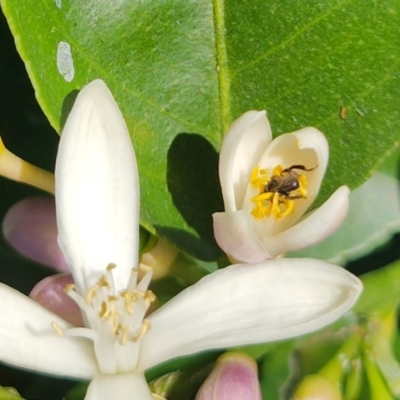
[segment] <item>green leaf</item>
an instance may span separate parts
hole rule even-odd
[[[364,274],[361,278],[364,286],[364,290],[360,299],[354,308],[355,313],[368,314],[373,311],[382,313],[391,311],[397,307],[400,302],[399,282],[400,272],[400,261],[395,262],[377,270]]]
[[[206,150],[200,163],[191,163],[188,156],[196,150],[196,140],[186,143],[190,148],[172,159],[178,134],[199,133],[210,148],[219,148],[221,137],[233,120],[249,109],[267,109],[276,135],[308,125],[316,126],[328,135],[331,147],[331,163],[320,200],[324,200],[340,183],[355,187],[368,177],[376,164],[398,139],[399,111],[397,105],[399,79],[400,3],[396,0],[372,0],[301,2],[256,0],[250,3],[235,1],[194,2],[169,0],[162,2],[130,1],[106,2],[98,0],[82,3],[58,0],[53,1],[35,0],[0,0],[42,107],[54,127],[60,131],[76,91],[94,78],[103,78],[114,93],[128,124],[138,157],[141,179],[143,224],[154,233],[154,225],[164,235],[199,257],[207,260],[216,259],[219,255],[212,235],[211,212],[220,210],[215,153]],[[180,162],[176,171],[177,156]],[[209,178],[212,183],[203,185]]]
[[[288,257],[308,257],[321,259],[340,265],[344,265],[349,261],[354,260],[369,253],[381,245],[390,240],[393,234],[400,231],[400,196],[397,164],[400,156],[400,152],[398,149],[380,165],[378,169],[367,182],[350,193],[350,206],[348,216],[338,230],[321,242],[308,248],[287,254]]]

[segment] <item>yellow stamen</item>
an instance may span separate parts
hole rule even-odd
[[[131,341],[135,342],[141,339],[141,337],[147,333],[150,330],[151,326],[150,321],[146,319],[144,319],[139,331],[138,334],[130,339]]]
[[[64,334],[63,331],[59,325],[54,321],[52,321],[51,325],[56,334],[61,337]]]
[[[93,299],[96,295],[97,290],[99,289],[99,285],[94,285],[94,286],[90,288],[87,292],[85,296],[85,303],[89,305],[90,304],[92,303]]]
[[[266,192],[258,195],[251,199],[253,201],[257,203],[259,203],[265,200],[270,200],[271,198],[274,194],[273,192]]]
[[[51,173],[45,170],[35,166],[23,160],[19,157],[7,150],[0,137],[0,175],[12,180],[30,185],[38,188],[53,194],[55,190],[54,183],[54,175]]]
[[[109,263],[106,269],[106,271],[110,272],[111,271],[116,268],[116,264],[112,263]]]
[[[279,218],[281,214],[280,206],[279,199],[280,201],[280,197],[279,193],[275,192],[272,199],[272,208],[271,212],[272,214],[275,218]]]
[[[268,177],[268,171],[257,166],[254,167],[251,174],[250,183],[260,193],[251,199],[255,204],[250,214],[256,219],[263,219],[271,215],[276,219],[286,217],[293,214],[295,210],[295,199],[307,199],[307,178],[305,174],[299,174],[289,168],[285,168],[279,164],[273,168],[271,177]],[[291,191],[285,191],[290,183],[294,183],[297,181],[299,188]],[[274,185],[268,184],[274,176]]]
[[[145,295],[144,298],[145,304],[148,306],[156,300],[156,296],[151,290],[147,290]]]
[[[290,215],[293,214],[294,210],[295,204],[294,200],[291,200],[285,199],[285,202],[286,210],[281,213],[280,217],[282,217],[282,218]]]
[[[124,326],[122,329],[122,334],[120,338],[119,342],[121,345],[125,345],[128,341],[129,337],[130,327],[128,326]]]
[[[73,283],[69,283],[71,284],[67,284],[64,288],[64,290],[63,288],[64,293],[68,293],[72,290],[75,289],[75,285]]]

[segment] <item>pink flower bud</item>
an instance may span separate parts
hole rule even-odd
[[[29,296],[44,307],[58,315],[74,325],[79,326],[84,326],[81,312],[75,301],[64,292],[64,288],[69,284],[73,284],[73,279],[71,274],[60,274],[58,275],[50,276],[44,279],[34,286]]]
[[[3,222],[3,232],[10,245],[25,256],[35,261],[62,271],[68,271],[69,269],[67,265],[62,252],[58,245],[57,239],[58,233],[56,221],[55,206],[54,199],[49,197],[35,197],[25,199],[14,205],[7,213]]]
[[[219,358],[213,370],[200,389],[195,400],[262,400],[257,374],[257,366],[254,360],[246,355],[239,353],[230,352],[225,354]]]

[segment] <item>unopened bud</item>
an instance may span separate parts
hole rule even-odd
[[[73,279],[71,274],[61,274],[48,277],[39,282],[32,290],[29,296],[44,307],[76,326],[84,326],[81,311],[77,304],[75,302],[64,290],[67,285],[73,284]]]
[[[23,200],[13,205],[7,213],[3,222],[3,233],[6,239],[12,247],[25,256],[35,261],[62,271],[67,271],[69,270],[64,257],[57,240],[58,232],[56,220],[55,203],[54,198],[46,197],[31,197]]]
[[[317,374],[313,374],[304,377],[298,386],[291,400],[341,400],[342,398],[341,394],[337,386],[336,386],[330,381],[324,377]]]
[[[153,273],[152,279],[155,280],[159,279],[167,275],[171,266],[178,254],[178,249],[174,246],[162,238],[158,238],[158,240],[154,247],[153,247],[148,251],[143,254],[141,260],[142,263],[152,267]]]
[[[195,400],[261,400],[262,398],[257,373],[257,365],[254,360],[246,355],[232,352],[233,353],[227,353],[219,358],[213,370],[200,389]]]

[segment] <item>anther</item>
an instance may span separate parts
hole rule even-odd
[[[59,325],[54,321],[52,321],[51,325],[56,334],[61,337],[64,334],[63,331]]]
[[[71,283],[70,283],[66,285],[63,290],[65,294],[66,292],[67,294],[71,291],[75,289],[75,284]]]
[[[93,297],[97,296],[96,295],[96,293],[99,288],[100,287],[96,284],[97,285],[92,286],[87,292],[85,296],[85,303],[88,305],[92,303]]]
[[[144,319],[141,326],[139,331],[138,334],[131,338],[129,339],[133,342],[136,342],[142,338],[150,329],[151,328],[151,324],[149,320],[145,319]]]
[[[106,269],[108,272],[109,272],[116,268],[116,264],[114,263],[109,263]]]
[[[127,325],[122,328],[122,334],[119,341],[121,345],[125,345],[127,342],[129,338],[129,326]]]

